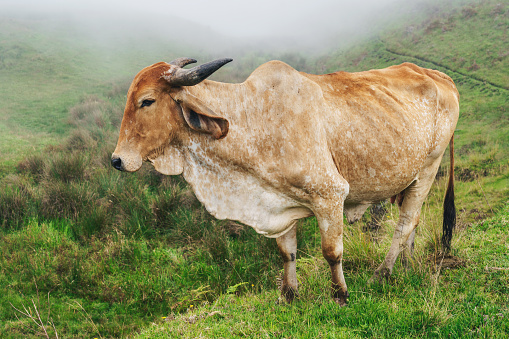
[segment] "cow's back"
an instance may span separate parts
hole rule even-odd
[[[421,68],[412,64],[407,63],[383,69],[356,73],[340,72],[318,76],[301,73],[321,86],[328,110],[323,113],[324,129],[328,136],[328,143],[340,173],[350,184],[349,201],[373,201],[385,198],[400,191],[410,184],[430,159],[441,156],[453,132],[458,116],[458,93],[452,80],[441,72]]]

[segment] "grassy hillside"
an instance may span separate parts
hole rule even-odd
[[[415,260],[407,271],[398,264],[388,285],[371,284],[367,281],[388,250],[399,209],[386,203],[383,216],[367,212],[362,221],[345,228],[345,273],[351,296],[349,308],[339,308],[328,298],[329,272],[321,253],[316,221],[313,217],[299,223],[298,275],[301,286],[299,301],[290,306],[275,306],[282,265],[274,240],[257,235],[252,229],[234,222],[215,220],[204,210],[182,179],[160,176],[147,165],[134,175],[111,170],[110,158],[116,139],[130,77],[147,64],[184,55],[196,56],[187,45],[178,45],[171,52],[157,46],[145,51],[119,45],[109,49],[70,27],[63,33],[60,26],[34,20],[0,20],[0,156],[0,337],[108,337],[206,337],[342,338],[347,337],[506,337],[509,333],[509,257],[507,253],[509,206],[509,151],[507,31],[509,24],[509,5],[495,1],[480,1],[466,7],[434,6],[419,20],[397,22],[377,38],[359,43],[354,47],[311,58],[292,53],[251,53],[235,55],[235,63],[221,71],[217,80],[240,81],[267,59],[280,58],[298,69],[318,73],[340,70],[355,71],[384,67],[406,61],[441,70],[453,77],[461,94],[461,113],[456,135],[456,188],[458,225],[448,257],[440,252],[441,207],[446,183],[442,175],[447,169],[447,159],[424,206],[416,239]],[[120,63],[112,53],[125,56]]]

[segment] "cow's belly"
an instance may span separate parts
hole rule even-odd
[[[401,142],[402,146],[394,146],[387,142],[383,145],[356,145],[351,151],[336,155],[340,172],[348,183],[350,187],[349,194],[346,199],[345,203],[376,202],[390,197],[400,192],[411,184],[428,163],[433,163],[429,150],[432,145],[429,138],[423,138],[412,145],[406,140]]]
[[[343,163],[342,173],[350,186],[349,194],[344,202],[348,204],[355,203],[369,202],[371,203],[380,201],[399,193],[411,184],[418,176],[427,163],[429,156],[426,151],[420,150],[412,152],[408,152],[408,155],[398,157],[394,156],[392,157],[385,154],[377,154],[376,150],[371,151],[372,159],[366,159],[363,161],[362,157],[353,158],[347,163]]]
[[[350,186],[349,194],[345,200],[345,204],[356,205],[356,204],[375,203],[391,197],[401,192],[416,180],[418,180],[425,169],[435,163],[436,159],[442,157],[443,151],[437,155],[427,154],[424,152],[414,152],[413,156],[396,158],[392,166],[382,167],[381,166],[375,167],[377,164],[372,165],[375,169],[371,167],[366,170],[360,170],[357,174],[346,179]],[[361,175],[361,173],[366,173],[369,175]]]
[[[362,181],[358,181],[351,183],[349,181],[350,191],[345,201],[345,204],[376,203],[391,197],[401,192],[407,187],[416,179],[416,174],[388,181],[380,180],[375,183],[371,180]]]
[[[265,184],[259,179],[250,174],[219,166],[207,167],[195,160],[189,159],[184,174],[186,181],[190,183],[199,201],[203,203],[209,213],[219,219],[226,219],[235,220],[252,227],[259,233],[269,237],[279,237],[288,231],[294,224],[296,220],[312,215],[311,210]]]

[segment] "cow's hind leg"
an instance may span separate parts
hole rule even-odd
[[[414,244],[416,230],[417,224],[416,224],[413,231],[411,233],[407,240],[403,250],[401,260],[404,267],[407,268],[409,267],[409,263],[413,260]]]
[[[392,243],[383,263],[375,271],[373,279],[381,281],[384,278],[388,278],[391,274],[395,263],[399,254],[404,250],[411,251],[413,246],[413,239],[415,235],[415,229],[419,221],[422,205],[430,189],[433,182],[440,163],[441,156],[423,169],[419,174],[417,178],[405,191],[405,195],[400,208],[400,216],[394,232]]]
[[[413,258],[414,242],[416,230],[414,228],[407,240],[406,243],[405,247],[402,253],[401,259],[402,263],[405,268],[408,268],[409,264],[409,263]],[[398,194],[393,196],[390,200],[393,205],[397,200],[397,204],[399,209],[399,211],[401,215],[401,210],[402,204],[404,200],[405,194],[405,190],[404,190]]]
[[[296,272],[296,263],[297,241],[297,225],[294,225],[291,230],[276,239],[280,253],[284,263],[284,272],[283,283],[281,291],[281,300],[285,300],[290,304],[298,295],[297,290],[298,286]]]
[[[404,267],[407,268],[409,267],[409,262],[413,259],[414,243],[417,224],[414,227],[414,228],[405,244],[401,257],[401,261]],[[405,194],[405,190],[403,190],[397,197],[397,201],[399,209],[400,214],[401,214],[401,210],[402,204],[404,200]]]

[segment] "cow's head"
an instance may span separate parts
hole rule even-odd
[[[214,72],[233,59],[220,59],[189,69],[182,69],[186,65],[197,61],[187,58],[179,58],[169,63],[161,62],[145,68],[136,75],[128,91],[127,100],[117,145],[112,157],[112,166],[119,170],[131,172],[136,171],[141,167],[143,161],[150,161],[159,172],[171,175],[180,174],[183,169],[183,157],[179,149],[182,138],[191,129],[200,133],[208,134],[211,138],[220,139],[226,136],[228,132],[229,124],[227,120],[217,115],[198,98],[185,91],[184,86],[193,86],[204,80]]]

